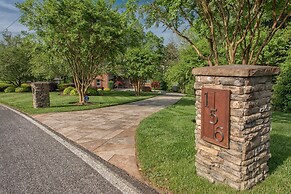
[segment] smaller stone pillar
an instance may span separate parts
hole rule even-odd
[[[267,177],[268,173],[268,161],[271,155],[270,149],[271,112],[270,107],[272,91],[272,75],[279,73],[279,68],[275,67],[265,66],[235,65],[225,65],[227,66],[207,67],[197,68],[193,69],[193,73],[196,77],[194,87],[196,91],[196,106],[197,110],[195,135],[196,147],[196,159],[195,164],[198,175],[204,177],[213,183],[217,182],[227,184],[238,190],[244,190],[250,188]]]
[[[49,89],[50,91],[49,83],[47,82],[35,82],[31,84],[33,97],[33,107],[36,108],[41,108],[50,107],[50,102]]]

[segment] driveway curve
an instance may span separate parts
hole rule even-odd
[[[70,112],[52,113],[33,115],[35,119],[48,126],[58,133],[59,133],[71,140],[82,146],[88,150],[114,165],[124,170],[129,174],[138,179],[143,180],[139,172],[136,159],[136,146],[135,135],[137,127],[142,120],[152,114],[162,109],[179,101],[183,95],[179,94],[168,93],[168,94],[162,96],[158,96],[145,100],[122,105],[114,106],[91,110]]]

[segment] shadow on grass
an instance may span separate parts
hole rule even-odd
[[[271,174],[276,171],[276,169],[280,166],[284,164],[284,161],[291,157],[291,137],[286,136],[277,134],[273,134],[272,136],[271,134],[270,148],[272,156],[269,162],[269,169]]]
[[[117,97],[123,97],[136,96],[135,92],[131,91],[110,91],[108,92],[104,91],[100,91],[98,96],[102,96]],[[143,92],[142,91],[141,96],[149,96],[156,95],[155,93],[147,92]]]
[[[79,105],[77,101],[73,102],[68,102],[68,104],[58,105],[52,105],[49,107],[53,108],[57,108],[72,107],[76,107],[80,106],[78,107],[83,107],[90,106],[98,104],[98,105],[102,104],[106,104],[103,102],[91,102],[87,104],[81,105],[80,103]]]
[[[290,114],[291,113],[276,112],[278,111],[274,112],[273,111],[272,120],[274,122],[287,123],[291,123]]]
[[[195,101],[194,97],[189,97],[185,98],[177,103],[176,106],[190,106],[195,105]]]

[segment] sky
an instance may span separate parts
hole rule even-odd
[[[19,23],[19,18],[21,14],[18,8],[16,8],[15,3],[19,2],[23,2],[25,0],[0,0],[0,32],[2,32],[6,29],[7,29],[14,34],[18,34],[22,31],[28,31],[27,27],[26,27]],[[178,42],[176,35],[172,33],[173,32],[169,30],[165,30],[165,27],[161,26],[157,27],[154,26],[150,28],[145,31],[151,31],[158,36],[164,38],[164,43],[165,45],[171,42]],[[117,0],[117,3],[121,4],[120,3],[126,1],[124,0]]]

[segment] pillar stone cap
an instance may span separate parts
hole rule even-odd
[[[202,67],[193,69],[192,72],[194,75],[215,76],[236,77],[255,77],[262,76],[275,75],[280,73],[280,69],[278,67],[270,66],[247,65],[222,65],[222,66]]]
[[[31,85],[45,85],[49,84],[49,82],[32,82]]]

